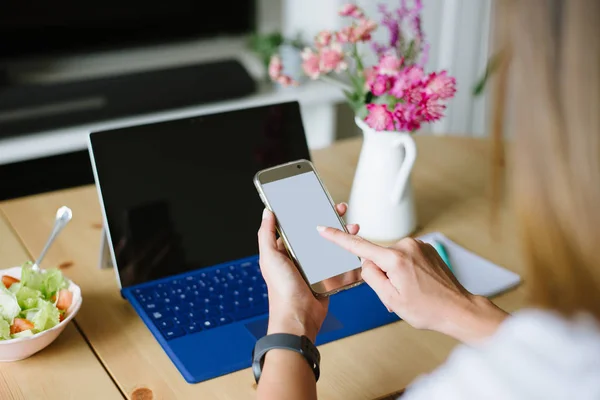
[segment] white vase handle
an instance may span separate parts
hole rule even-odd
[[[391,201],[395,204],[399,204],[404,195],[414,163],[416,159],[416,143],[410,134],[404,134],[394,141],[394,146],[399,148],[404,147],[405,156],[402,165],[401,165],[397,175],[396,182],[391,194]]]

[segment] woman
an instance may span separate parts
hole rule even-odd
[[[413,239],[405,239],[390,248],[384,248],[331,228],[319,228],[322,237],[347,249],[363,259],[362,277],[375,291],[386,306],[415,328],[437,330],[463,342],[440,368],[409,386],[402,399],[600,399],[600,148],[600,0],[507,0],[497,3],[503,9],[496,27],[502,31],[497,38],[508,40],[502,54],[506,61],[510,55],[510,74],[515,79],[517,120],[513,189],[528,266],[527,286],[531,291],[532,307],[510,316],[485,299],[469,293],[456,281],[431,247]],[[315,299],[276,240],[274,215],[265,212],[259,235],[262,272],[269,288],[270,316],[268,331],[305,335],[314,340],[326,314],[328,303]],[[258,390],[258,399],[316,399],[315,377],[305,360],[296,353],[284,350],[272,350],[267,353]],[[349,232],[356,234],[359,227],[349,226]],[[337,208],[341,214],[347,211],[343,205]]]

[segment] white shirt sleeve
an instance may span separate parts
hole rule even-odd
[[[431,373],[416,380],[401,398],[402,400],[441,399],[448,400],[513,399],[517,400],[548,399],[600,400],[600,326],[592,317],[581,315],[572,320],[567,320],[551,313],[533,310],[525,310],[517,313],[502,324],[497,333],[486,342],[476,347],[460,346],[450,356],[444,365]]]

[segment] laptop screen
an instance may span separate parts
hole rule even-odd
[[[254,174],[259,170],[298,159],[310,159],[298,104],[294,102],[241,110],[94,133],[90,134],[91,148],[122,287],[129,286],[258,254],[256,233],[260,223],[263,206],[253,184]]]

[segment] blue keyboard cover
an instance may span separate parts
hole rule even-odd
[[[133,288],[132,293],[142,306],[160,331],[164,338],[168,340],[260,315],[268,313],[267,290],[260,271],[257,260],[246,260],[214,268],[202,269],[169,279],[150,284],[144,284],[143,287]]]

